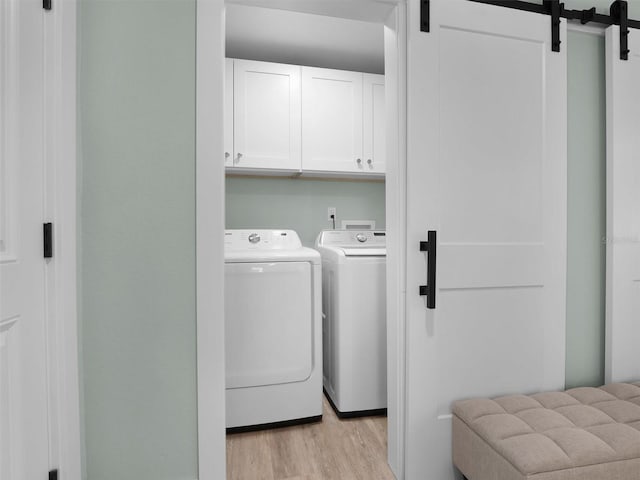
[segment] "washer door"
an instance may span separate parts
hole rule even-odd
[[[225,265],[225,311],[226,385],[227,389],[259,386],[304,381],[312,374],[313,362],[312,322],[313,317],[311,264],[305,262],[281,262],[277,263],[230,263]]]

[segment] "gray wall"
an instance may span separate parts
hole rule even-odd
[[[568,39],[568,250],[567,317],[567,350],[566,381],[568,387],[602,384],[604,380],[605,267],[605,246],[602,240],[606,234],[606,163],[604,38],[582,33],[569,32]]]
[[[282,178],[250,178],[235,177],[226,179],[226,228],[267,228],[296,230],[304,245],[312,247],[320,230],[331,228],[331,223],[327,219],[328,207],[337,207],[337,217],[336,224],[339,228],[340,220],[376,220],[376,228],[385,229],[385,184],[380,182],[338,181]]]
[[[195,0],[131,1],[84,0],[80,2],[78,42],[79,58],[80,223],[81,341],[85,423],[86,469],[88,480],[160,480],[193,479],[197,478],[195,306]]]

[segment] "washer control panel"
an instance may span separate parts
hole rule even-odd
[[[383,231],[364,231],[342,230],[329,230],[321,232],[318,241],[318,246],[355,246],[382,247],[386,247],[386,233]]]
[[[258,229],[254,230],[225,230],[225,250],[229,251],[234,250],[294,250],[302,247],[299,237],[295,231],[291,230],[271,230]]]

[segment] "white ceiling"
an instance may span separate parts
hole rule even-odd
[[[384,73],[384,32],[382,23],[376,23],[268,8],[260,8],[236,4],[228,4],[226,15],[226,53],[228,57],[312,66],[377,73]],[[269,0],[270,5],[281,4],[291,1],[297,4],[318,3],[304,0]],[[346,4],[353,3],[346,0],[339,0]],[[326,5],[331,2],[318,2]]]

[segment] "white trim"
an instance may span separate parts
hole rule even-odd
[[[225,478],[226,472],[225,436],[224,299],[223,291],[224,281],[224,201],[225,187],[224,164],[224,137],[223,132],[225,52],[224,45],[224,0],[197,0],[196,121],[196,243],[197,359],[198,431],[198,460],[200,480],[219,480]]]
[[[50,461],[50,469],[58,469],[62,477],[71,480],[78,480],[82,477],[81,454],[78,323],[77,312],[77,243],[76,114],[76,0],[58,0],[51,11],[43,11],[44,19],[44,81],[45,197],[44,215],[46,220],[54,223],[54,258],[47,261],[45,270],[48,353]]]
[[[197,0],[196,158],[197,328],[199,476],[200,480],[217,480],[225,478],[226,458],[224,395],[224,345],[223,296],[224,167],[223,109],[224,101],[224,0]],[[389,249],[394,281],[388,283],[387,292],[396,299],[388,310],[389,317],[393,319],[388,325],[388,347],[392,353],[388,366],[389,378],[396,378],[394,393],[390,393],[389,461],[398,479],[404,479],[405,403],[405,316],[404,309],[406,213],[406,127],[406,6],[404,0],[388,0],[397,6],[385,23],[387,27],[386,44],[386,68],[396,73],[388,75],[393,85],[397,85],[397,97],[386,105],[398,116],[398,122],[387,122],[398,126],[389,133],[394,137],[388,144],[388,150],[397,161],[392,174],[387,173],[387,230],[391,232]]]
[[[386,216],[387,242],[387,304],[388,432],[388,462],[397,479],[403,479],[405,468],[405,413],[406,403],[405,398],[406,338],[405,320],[406,270],[406,193],[407,109],[407,6],[402,3],[397,5],[385,24],[385,77],[387,108],[387,117],[398,119],[393,122],[386,122],[387,128]],[[388,94],[395,91],[395,95]]]

